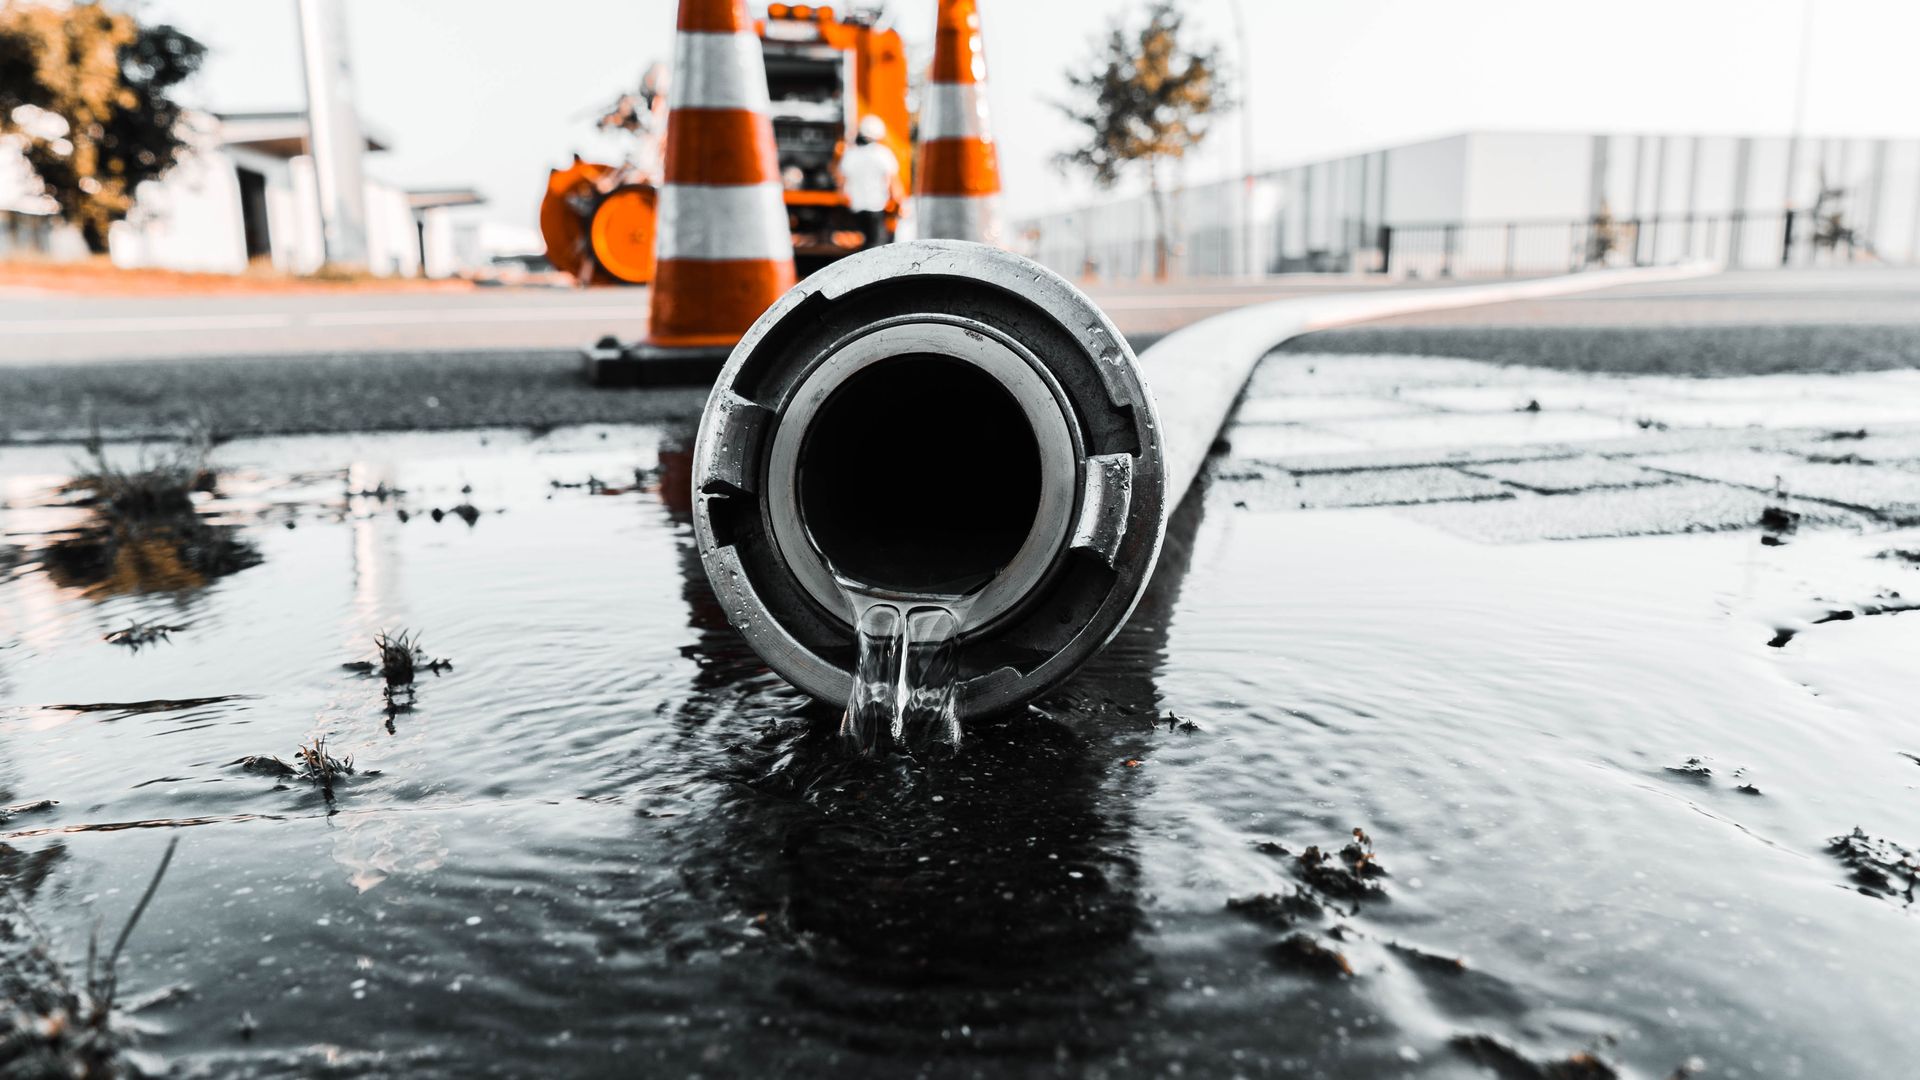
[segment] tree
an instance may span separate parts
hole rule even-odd
[[[1216,45],[1190,45],[1176,0],[1152,0],[1142,26],[1123,17],[1116,18],[1081,70],[1067,73],[1072,99],[1058,106],[1088,137],[1082,145],[1058,156],[1061,165],[1085,168],[1100,187],[1110,188],[1136,164],[1145,170],[1155,222],[1155,278],[1167,277],[1169,249],[1168,222],[1161,173],[1164,159],[1180,159],[1206,139],[1212,114],[1229,106]]]
[[[174,89],[198,69],[206,50],[200,42],[168,24],[141,26],[131,15],[88,2],[57,6],[16,0],[0,4],[0,138],[17,145],[66,220],[78,227],[92,252],[105,252],[108,226],[128,215],[139,183],[165,175],[187,145],[179,128],[184,107],[172,96]]]

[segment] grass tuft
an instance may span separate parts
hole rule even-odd
[[[143,448],[133,466],[118,466],[107,459],[103,442],[97,433],[84,444],[89,459],[76,464],[76,475],[66,486],[67,490],[87,492],[80,504],[96,507],[108,516],[124,521],[144,521],[193,513],[193,494],[213,492],[217,477],[207,464],[212,440],[203,432],[193,432],[172,449],[150,459]]]
[[[101,964],[97,932],[88,944],[86,968],[77,980],[54,957],[47,938],[16,895],[0,882],[0,940],[6,944],[0,965],[0,1077],[115,1077],[127,1074],[121,1055],[126,1041],[115,1025],[119,961],[132,933],[155,896],[173,858],[179,840],[170,840],[156,870]]]
[[[417,632],[383,630],[376,636],[375,645],[379,660],[378,670],[389,686],[404,686],[413,684],[419,672],[438,674],[452,668],[452,662],[446,659],[429,657],[420,646],[420,638]]]
[[[352,757],[335,758],[327,751],[326,736],[318,736],[311,743],[301,745],[296,752],[296,758],[298,775],[318,787],[330,805],[333,800],[336,783],[343,777],[355,773]]]

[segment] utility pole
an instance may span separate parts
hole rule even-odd
[[[1799,57],[1795,91],[1794,109],[1788,151],[1785,202],[1787,211],[1793,209],[1794,187],[1803,137],[1811,58],[1811,44],[1813,33],[1813,0],[1802,0],[1803,6]]]
[[[369,262],[363,170],[361,166],[365,143],[354,106],[343,0],[298,0],[307,99],[308,145],[314,164],[326,263],[363,269]]]
[[[1239,202],[1242,247],[1241,268],[1244,275],[1254,275],[1256,252],[1253,217],[1254,164],[1253,141],[1254,133],[1251,86],[1251,36],[1244,14],[1242,0],[1229,0],[1237,28],[1240,76],[1241,172],[1241,186]]]

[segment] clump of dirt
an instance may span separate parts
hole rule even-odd
[[[0,807],[0,823],[4,823],[17,816],[43,811],[52,808],[58,804],[56,800],[48,799],[42,799]]]
[[[1916,900],[1916,892],[1920,890],[1920,854],[1889,841],[1872,837],[1856,826],[1850,834],[1830,838],[1827,851],[1852,872],[1851,876],[1859,892],[1912,907]]]
[[[1370,837],[1360,828],[1354,828],[1352,839],[1334,856],[1327,855],[1317,846],[1309,847],[1296,858],[1297,869],[1302,878],[1322,895],[1354,901],[1384,898],[1385,892],[1378,879],[1387,876],[1384,868],[1377,862]]]
[[[1299,920],[1319,918],[1325,910],[1320,903],[1304,891],[1297,891],[1289,894],[1266,893],[1228,899],[1226,906],[1228,910],[1258,924],[1278,929],[1289,929]]]
[[[1355,972],[1345,955],[1320,943],[1306,933],[1294,933],[1274,944],[1267,951],[1269,958],[1279,965],[1318,975],[1335,976],[1353,976]]]
[[[617,496],[643,490],[657,483],[659,479],[659,471],[635,467],[632,482],[627,485],[621,485],[602,480],[591,474],[584,481],[568,482],[555,479],[549,481],[552,490],[584,490],[593,495]]]
[[[267,755],[251,755],[229,763],[250,773],[278,778],[291,778],[297,775],[298,770],[277,756]]]
[[[424,672],[437,675],[452,668],[452,663],[449,659],[429,657],[421,647],[418,633],[404,630],[393,632],[383,630],[375,636],[375,649],[379,658],[377,666],[368,665],[367,670],[379,672],[389,687],[410,685],[415,682],[418,673]]]
[[[1920,549],[1889,549],[1878,553],[1877,558],[1885,560],[1892,560],[1920,566]]]
[[[373,661],[353,661],[342,665],[345,669],[364,675],[379,674],[384,680],[383,696],[387,731],[394,733],[397,715],[412,711],[416,703],[415,681],[421,672],[437,675],[452,669],[454,663],[450,659],[429,657],[420,646],[418,633],[382,630],[375,638],[375,652],[378,659]]]
[[[1376,860],[1371,839],[1361,828],[1354,828],[1351,840],[1333,856],[1314,845],[1294,857],[1282,844],[1268,840],[1254,845],[1257,851],[1280,858],[1290,858],[1290,867],[1302,884],[1289,894],[1267,893],[1228,899],[1225,909],[1265,928],[1293,932],[1268,947],[1268,956],[1278,965],[1312,973],[1351,976],[1355,973],[1343,952],[1320,943],[1313,935],[1296,929],[1302,923],[1321,920],[1329,910],[1351,915],[1362,900],[1384,899],[1385,891],[1378,880],[1387,874]],[[1327,929],[1325,935],[1345,942],[1357,936],[1343,925]],[[1354,906],[1344,911],[1335,901],[1345,901]]]
[[[1667,766],[1665,771],[1697,781],[1704,782],[1709,781],[1713,774],[1711,768],[1707,766],[1702,758],[1696,757],[1690,757],[1682,764],[1678,766]]]
[[[1619,1080],[1620,1072],[1593,1051],[1577,1051],[1563,1059],[1542,1062],[1534,1060],[1499,1038],[1484,1034],[1455,1035],[1449,1045],[1504,1080]]]
[[[186,625],[170,625],[152,621],[144,622],[136,621],[128,626],[105,635],[104,640],[110,643],[125,646],[136,652],[145,647],[169,640],[172,633],[185,631]]]
[[[1463,958],[1432,952],[1396,941],[1386,943],[1389,949],[1405,958],[1418,968],[1444,975],[1451,975],[1455,976],[1465,974],[1469,969]]]
[[[311,743],[300,746],[297,751],[297,775],[311,783],[320,790],[329,807],[333,806],[336,784],[344,777],[353,775],[355,771],[352,757],[335,758],[327,751],[326,736],[318,736]]]
[[[1770,546],[1779,546],[1785,543],[1785,538],[1796,533],[1802,518],[1800,513],[1776,506],[1768,506],[1762,510],[1758,523],[1763,532],[1761,543]]]
[[[1871,601],[1848,608],[1831,608],[1824,614],[1810,621],[1814,625],[1851,621],[1857,618],[1897,614],[1920,609],[1920,603],[1903,597],[1900,592],[1893,590],[1884,590],[1876,594]],[[1797,636],[1798,631],[1790,628],[1779,628],[1767,644],[1771,647],[1782,648]]]

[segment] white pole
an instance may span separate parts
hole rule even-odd
[[[361,161],[365,145],[353,99],[343,0],[298,0],[308,108],[309,148],[314,160],[326,263],[363,269],[369,261],[364,183]]]
[[[1241,102],[1239,108],[1241,127],[1240,149],[1242,169],[1240,197],[1241,269],[1243,275],[1255,274],[1255,242],[1253,216],[1254,159],[1253,138],[1254,133],[1251,86],[1251,39],[1241,0],[1229,0],[1238,33]]]

